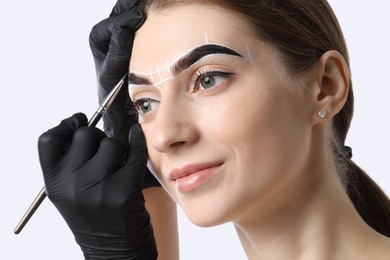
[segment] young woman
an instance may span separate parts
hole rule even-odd
[[[390,218],[389,200],[363,171],[352,162],[350,148],[343,146],[353,112],[352,86],[348,64],[348,55],[341,30],[327,1],[155,1],[146,1],[147,20],[136,33],[130,67],[129,87],[130,95],[139,113],[139,120],[146,137],[151,166],[159,181],[195,224],[202,226],[212,226],[231,221],[235,226],[249,259],[387,259],[390,254]]]
[[[146,0],[139,3],[147,18],[135,35],[129,70],[129,95],[134,104],[142,131],[137,124],[130,133],[129,145],[125,145],[93,128],[86,128],[86,117],[79,114],[65,120],[61,124],[42,135],[39,141],[40,159],[45,178],[46,191],[71,228],[87,259],[156,259],[157,253],[154,237],[161,257],[177,244],[176,236],[170,236],[171,221],[167,225],[157,221],[161,215],[150,210],[154,236],[144,204],[142,192],[146,161],[154,175],[169,194],[184,210],[191,221],[197,225],[207,227],[229,222],[234,224],[248,259],[389,259],[390,252],[390,202],[372,180],[351,160],[351,149],[344,144],[352,116],[353,97],[347,51],[341,30],[331,9],[325,0],[254,1],[204,1]],[[113,8],[114,20],[123,28],[137,29],[133,11],[130,18]],[[110,49],[133,38],[119,37],[117,31],[111,30]],[[93,50],[95,57],[101,57],[99,50],[108,50],[97,45]],[[164,216],[173,216],[174,208],[170,208]],[[97,61],[97,69],[102,64],[111,64]],[[106,124],[110,124],[110,117],[106,117]]]

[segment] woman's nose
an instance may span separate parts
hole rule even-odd
[[[196,142],[199,138],[199,132],[196,123],[197,121],[191,108],[191,101],[181,100],[174,100],[170,101],[161,102],[158,109],[151,132],[152,132],[151,144],[158,152],[168,153],[187,147]]]

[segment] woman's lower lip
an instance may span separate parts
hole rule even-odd
[[[182,193],[193,191],[207,182],[214,176],[221,165],[211,167],[191,174],[184,177],[179,178],[175,180],[177,190]]]

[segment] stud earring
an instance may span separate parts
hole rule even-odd
[[[326,112],[324,109],[321,109],[318,113],[319,117],[324,118],[325,118],[327,113]]]

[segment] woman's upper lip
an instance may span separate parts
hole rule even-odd
[[[176,168],[171,171],[170,172],[168,176],[170,180],[175,180],[192,174],[206,169],[215,167],[219,166],[223,164],[223,162],[217,161],[213,161],[215,162],[200,163],[192,164],[188,164],[180,168]]]

